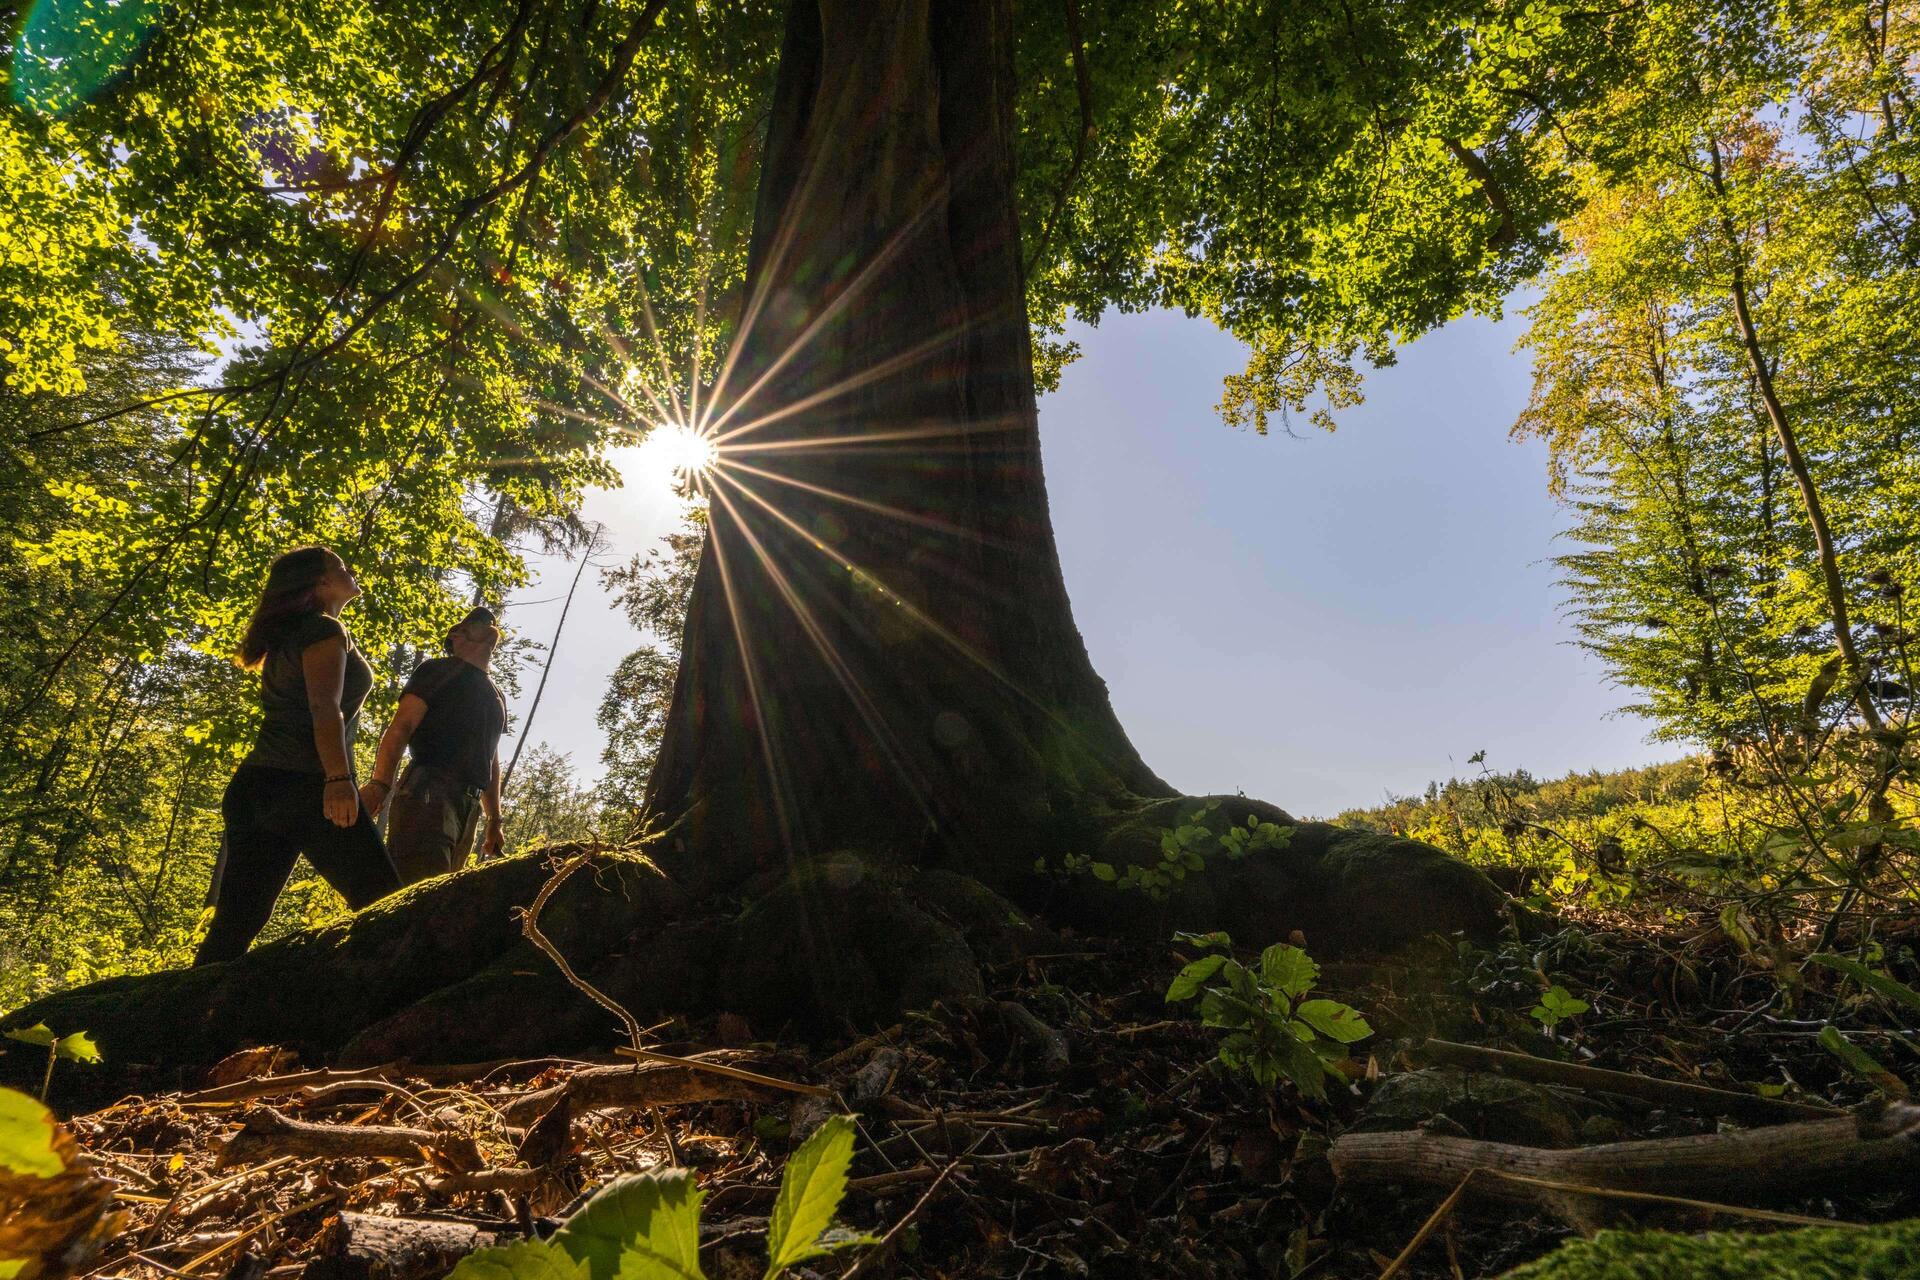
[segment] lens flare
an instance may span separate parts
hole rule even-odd
[[[679,422],[667,421],[654,426],[622,465],[627,483],[643,493],[670,490],[681,498],[691,501],[704,495],[706,477],[719,463],[719,450],[711,438]]]
[[[684,425],[668,424],[656,427],[644,446],[654,452],[662,469],[675,476],[696,477],[713,466],[717,459],[717,449],[709,438]]]
[[[15,28],[11,85],[14,102],[46,116],[58,116],[105,90],[127,71],[157,29],[167,7],[162,0],[118,0],[103,4],[90,0],[39,0],[28,9],[25,22]]]

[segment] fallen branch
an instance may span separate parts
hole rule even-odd
[[[323,1090],[362,1083],[371,1088],[399,1081],[421,1081],[431,1085],[483,1083],[507,1071],[531,1073],[553,1067],[578,1067],[606,1065],[609,1060],[552,1057],[530,1059],[500,1059],[477,1063],[424,1066],[400,1061],[349,1069],[320,1068],[272,1076],[255,1077],[183,1095],[176,1100],[183,1106],[212,1107],[269,1097],[296,1095],[311,1098]]]
[[[1342,1186],[1389,1182],[1434,1184],[1453,1188],[1476,1170],[1502,1175],[1486,1186],[1489,1193],[1506,1199],[1557,1206],[1567,1193],[1551,1184],[1723,1201],[1821,1189],[1843,1181],[1883,1180],[1897,1184],[1920,1172],[1920,1106],[1893,1104],[1877,1112],[1725,1133],[1609,1144],[1570,1150],[1545,1150],[1417,1132],[1345,1134],[1334,1142],[1328,1156]]]
[[[790,1081],[717,1062],[670,1055],[651,1050],[623,1046],[614,1050],[617,1054],[639,1060],[671,1064],[727,1076],[753,1084],[815,1097],[832,1097],[832,1091],[823,1087]]]
[[[1766,1098],[1758,1095],[1589,1066],[1559,1062],[1523,1054],[1429,1038],[1417,1051],[1419,1057],[1446,1066],[1497,1073],[1516,1079],[1606,1093],[1679,1108],[1703,1115],[1733,1117],[1756,1123],[1776,1122],[1789,1117],[1802,1119],[1831,1118],[1845,1114],[1829,1106]]]
[[[702,1061],[648,1065],[595,1067],[576,1072],[564,1082],[508,1100],[500,1110],[509,1124],[524,1126],[545,1112],[563,1093],[570,1098],[576,1115],[595,1109],[617,1107],[648,1107],[720,1101],[770,1102],[783,1100],[792,1089],[785,1081],[778,1086],[754,1082],[752,1073],[716,1072],[717,1063]]]
[[[529,1195],[540,1187],[549,1176],[545,1171],[535,1168],[489,1168],[470,1172],[451,1172],[426,1181],[427,1188],[436,1195],[447,1196],[464,1193],[488,1194],[497,1191],[512,1195]]]
[[[281,1156],[378,1159],[415,1159],[424,1151],[438,1155],[448,1168],[472,1172],[485,1166],[476,1143],[468,1136],[392,1126],[315,1124],[292,1120],[266,1107],[249,1115],[243,1128],[220,1146],[216,1163],[219,1168]]]
[[[400,1064],[389,1063],[358,1069],[316,1069],[280,1075],[251,1078],[185,1095],[179,1098],[180,1105],[191,1106],[229,1105],[262,1097],[290,1095],[305,1089],[355,1082],[389,1082],[407,1075]]]

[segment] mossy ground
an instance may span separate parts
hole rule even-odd
[[[1920,1275],[1920,1218],[1862,1228],[1803,1228],[1772,1233],[1722,1232],[1694,1236],[1653,1232],[1607,1231],[1589,1239],[1569,1241],[1556,1252],[1507,1273],[1503,1280],[1913,1280]]]

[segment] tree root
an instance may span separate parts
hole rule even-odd
[[[985,878],[880,854],[845,851],[794,862],[738,887],[739,897],[696,904],[645,861],[573,847],[496,861],[415,886],[337,924],[289,937],[221,966],[111,980],[39,1000],[0,1022],[88,1030],[104,1050],[105,1068],[64,1074],[57,1085],[70,1100],[99,1099],[132,1088],[158,1093],[194,1083],[189,1073],[245,1045],[284,1044],[307,1061],[408,1064],[523,1057],[602,1046],[622,1034],[612,1010],[631,1010],[643,1020],[716,1012],[736,1014],[764,1032],[803,1035],[888,1024],[901,1012],[984,997],[982,967],[1065,946],[1048,921],[1096,936],[1166,937],[1174,929],[1227,930],[1240,945],[1262,945],[1301,932],[1317,955],[1392,949],[1434,932],[1489,937],[1506,924],[1508,900],[1480,874],[1419,842],[1303,822],[1245,797],[1171,797],[1080,819],[1079,845],[1001,850],[980,862]],[[1038,874],[1032,863],[1078,851],[1120,867],[1158,863],[1161,832],[1201,805],[1216,802],[1209,824],[1269,821],[1292,826],[1286,846],[1232,859],[1217,851],[1161,900],[1083,876]],[[1028,1027],[1023,1037],[1041,1058],[1060,1059],[1063,1048]],[[538,948],[523,935],[524,909],[539,897]],[[577,970],[571,982],[549,959],[556,950]]]

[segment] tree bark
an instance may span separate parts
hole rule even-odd
[[[795,1],[791,8],[759,192],[745,317],[713,403],[719,462],[709,475],[710,534],[692,593],[678,685],[647,802],[657,821],[678,826],[659,860],[694,890],[722,888],[806,855],[852,846],[924,862],[1030,851],[1035,842],[1005,839],[1170,789],[1145,766],[1120,727],[1071,617],[1044,493],[1013,187],[1011,5],[1005,0]]]

